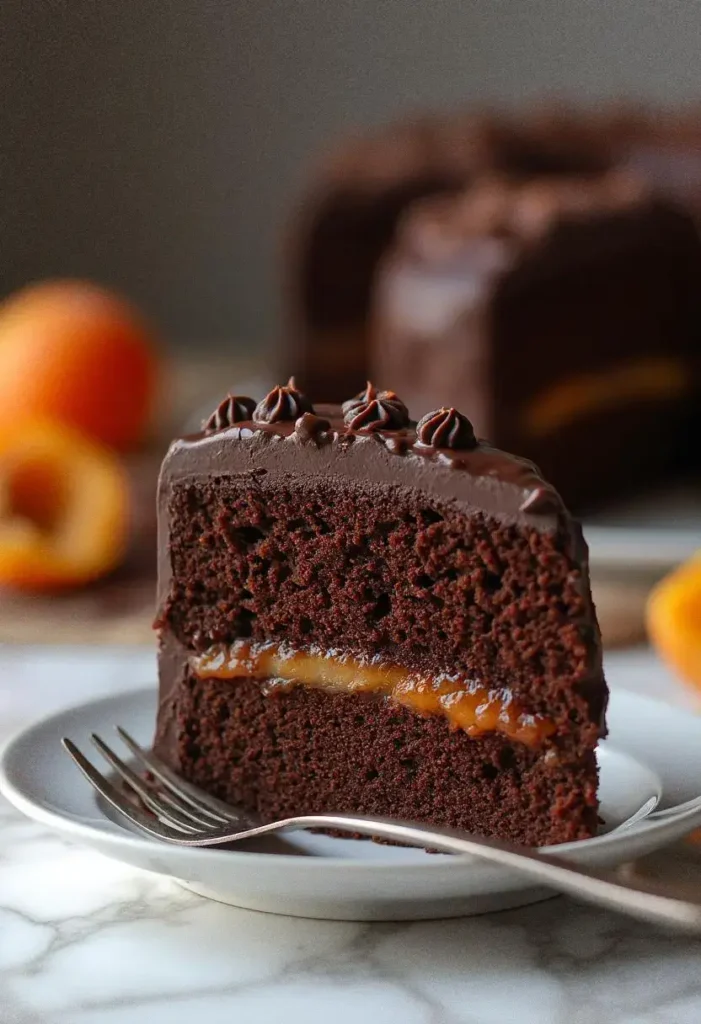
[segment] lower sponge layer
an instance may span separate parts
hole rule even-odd
[[[423,821],[532,845],[542,845],[588,838],[597,831],[597,771],[593,751],[574,761],[561,760],[555,748],[534,750],[493,733],[474,740],[439,717],[423,717],[384,698],[359,694],[331,694],[297,686],[262,694],[260,681],[200,679],[186,671],[161,703],[154,750],[176,771],[205,790],[268,821],[296,814],[327,812],[357,812]]]

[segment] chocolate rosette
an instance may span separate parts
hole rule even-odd
[[[428,413],[422,417],[417,426],[417,441],[421,446],[458,450],[467,450],[475,448],[478,442],[475,436],[472,424],[469,419],[454,408],[445,407]]]
[[[262,423],[272,423],[290,421],[295,421],[305,413],[314,413],[312,403],[296,386],[294,376],[290,378],[286,386],[275,386],[257,405],[253,413],[253,420]]]
[[[393,391],[378,391],[368,380],[366,390],[344,403],[342,407],[345,423],[351,430],[361,433],[372,433],[377,431],[398,430],[408,426],[409,416],[407,408]]]
[[[246,396],[228,394],[220,403],[207,420],[203,422],[202,429],[206,434],[229,427],[239,422],[251,420],[256,404],[254,400]]]

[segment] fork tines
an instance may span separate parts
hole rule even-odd
[[[117,810],[140,829],[158,837],[170,839],[194,837],[227,829],[246,827],[250,823],[227,804],[207,794],[179,777],[157,756],[144,750],[124,729],[118,726],[116,731],[134,759],[136,771],[126,763],[96,733],[91,735],[91,742],[123,783],[116,785],[96,769],[69,738],[63,738],[62,745],[94,788]]]

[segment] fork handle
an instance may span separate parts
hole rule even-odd
[[[674,887],[658,883],[622,881],[613,871],[591,869],[577,866],[560,857],[539,852],[507,842],[466,835],[456,830],[428,828],[418,823],[406,822],[391,822],[375,817],[325,814],[295,817],[275,824],[275,829],[294,830],[312,828],[335,829],[398,841],[409,845],[433,848],[447,853],[466,854],[520,873],[537,882],[579,899],[657,924],[676,927],[696,934],[701,933],[701,903],[691,901]],[[260,833],[271,830],[269,826],[261,826]]]

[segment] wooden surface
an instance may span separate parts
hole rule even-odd
[[[262,379],[251,364],[227,360],[198,363],[191,360],[175,367],[170,379],[166,414],[161,416],[159,434],[148,452],[130,460],[129,471],[133,497],[132,545],[125,563],[112,578],[80,591],[49,597],[35,597],[0,594],[0,643],[152,644],[154,640],[152,625],[154,610],[156,545],[155,492],[159,466],[169,438],[186,429],[192,429],[229,387],[244,393],[261,394],[270,382]],[[650,581],[595,576],[593,582],[594,594],[605,643],[609,648],[634,643],[644,638],[643,611]]]

